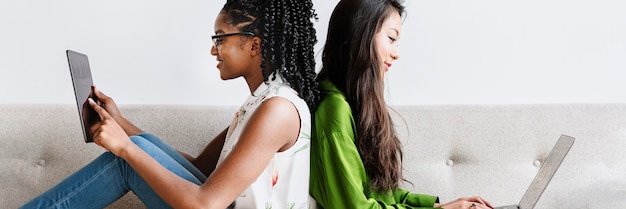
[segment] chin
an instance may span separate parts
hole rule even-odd
[[[240,76],[235,76],[224,74],[220,74],[220,78],[223,80],[229,80],[234,79],[239,77]]]
[[[232,78],[225,76],[222,75],[220,76],[221,80],[228,80],[232,79]]]

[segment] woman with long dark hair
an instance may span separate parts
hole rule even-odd
[[[401,31],[402,17],[405,11],[403,6],[398,0],[341,0],[335,8],[331,17],[322,56],[322,68],[317,77],[320,83],[322,98],[314,115],[314,122],[311,155],[311,173],[310,192],[321,208],[413,208],[418,207],[431,208],[435,207],[448,208],[491,208],[490,204],[479,197],[460,198],[449,203],[440,204],[436,196],[417,194],[399,188],[400,181],[404,180],[402,173],[402,145],[397,135],[384,98],[384,75],[391,67],[393,62],[399,58],[397,44]]]
[[[227,128],[211,141],[199,156],[194,157],[178,152],[153,135],[145,133],[123,117],[112,99],[94,88],[94,93],[99,102],[89,101],[103,121],[92,125],[94,142],[108,151],[48,191],[26,204],[22,208],[103,208],[131,190],[149,208],[224,208],[228,207],[241,208],[308,208],[308,192],[311,115],[319,96],[315,77],[313,49],[316,40],[312,20],[315,16],[311,0],[228,0],[215,21],[215,32],[211,54],[217,58],[221,78],[225,80],[243,77],[249,87],[250,95]]]

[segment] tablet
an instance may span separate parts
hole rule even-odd
[[[67,57],[76,100],[82,130],[85,142],[93,142],[93,135],[90,130],[91,125],[100,121],[100,117],[90,105],[87,99],[91,97],[96,101],[96,97],[92,97],[92,89],[93,83],[88,58],[85,54],[70,50],[66,50]]]

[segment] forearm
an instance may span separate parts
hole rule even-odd
[[[415,207],[435,207],[435,209],[438,202],[439,204],[439,200],[437,196],[427,195],[423,194],[411,193],[410,191],[403,189],[398,189],[393,192],[396,202],[409,205]]]
[[[363,192],[363,190],[356,190],[357,187],[351,187],[347,185],[339,183],[339,185],[346,187],[346,189],[342,191],[338,191],[326,190],[327,194],[322,196],[325,198],[320,203],[326,208],[353,208],[376,209],[390,209],[419,208],[435,208],[435,202],[437,198],[426,195],[416,195],[418,194],[405,195],[405,198],[392,200],[393,197],[382,194],[369,194],[372,196],[366,196]],[[328,182],[328,184],[337,183],[335,182]]]
[[[126,133],[129,136],[137,135],[143,133],[143,131],[128,120],[124,117],[120,117],[120,119],[115,121],[122,127],[122,128]]]
[[[216,166],[219,159],[220,154],[223,147],[226,135],[228,128],[226,128],[211,141],[207,145],[203,151],[195,158],[191,156],[187,155],[187,156],[183,155],[197,168],[204,174],[207,176],[210,176]]]

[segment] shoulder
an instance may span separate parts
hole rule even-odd
[[[326,81],[322,81],[320,85],[322,89],[322,97],[318,105],[318,109],[316,111],[316,117],[326,115],[331,116],[348,117],[352,117],[352,111],[350,105],[347,100],[343,93],[336,88],[332,83]]]
[[[340,131],[343,132],[354,129],[354,120],[351,108],[344,95],[339,90],[330,88],[330,89],[322,85],[323,91],[323,97],[318,105],[314,116],[315,126],[318,131],[329,132],[336,132]]]
[[[284,149],[288,145],[292,145],[298,138],[298,134],[300,133],[301,121],[299,112],[290,101],[282,97],[273,97],[264,100],[252,114],[246,124],[239,140],[240,142],[250,140],[257,141],[259,140],[271,145],[273,149],[280,150]],[[252,137],[243,137],[245,136],[254,136]]]
[[[306,102],[300,97],[299,97],[297,92],[287,84],[282,84],[274,87],[274,88],[271,92],[267,97],[263,99],[263,104],[270,100],[280,100],[271,103],[281,103],[282,107],[286,108],[287,105],[291,105],[297,112],[300,118],[304,120],[310,120],[310,111],[308,106]],[[274,99],[279,98],[281,99]]]
[[[344,94],[338,93],[328,93],[330,94],[325,94],[323,98],[321,99],[317,109],[316,110],[316,116],[321,114],[322,115],[339,115],[343,116],[352,115],[352,111],[350,106],[343,95]]]
[[[299,120],[299,112],[296,107],[294,103],[289,99],[284,97],[279,96],[275,96],[266,99],[261,103],[255,112],[259,112],[259,114],[267,114],[265,115],[270,116],[275,120],[287,120],[291,118]]]

